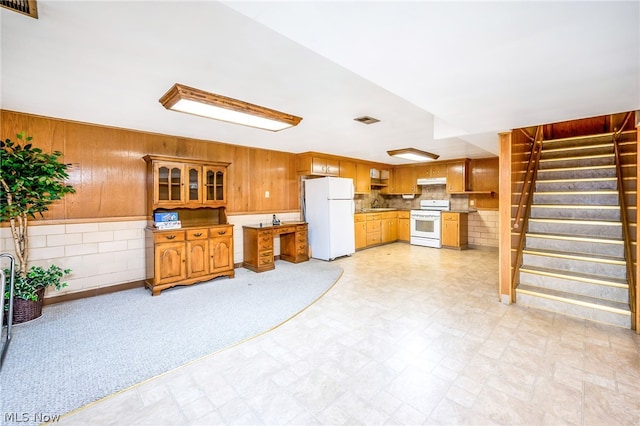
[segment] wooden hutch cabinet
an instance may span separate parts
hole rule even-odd
[[[143,158],[147,163],[148,209],[149,223],[146,229],[147,274],[146,285],[155,297],[164,289],[179,285],[186,285],[209,280],[222,276],[234,277],[233,238],[233,226],[227,223],[225,211],[226,201],[226,174],[229,163],[214,162],[161,156],[148,155]],[[154,225],[154,214],[176,212],[181,223],[181,227],[177,229],[157,229]]]

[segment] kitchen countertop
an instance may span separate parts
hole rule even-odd
[[[355,214],[380,213],[385,212],[397,211],[409,212],[412,209],[391,208],[379,208],[375,209],[367,208],[369,209],[357,210],[355,212]]]

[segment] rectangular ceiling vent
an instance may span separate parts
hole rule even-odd
[[[367,125],[376,123],[380,121],[380,120],[377,119],[369,116],[364,116],[360,117],[354,118],[354,120]]]
[[[36,0],[0,0],[0,6],[10,10],[12,10],[28,16],[30,16],[36,19],[38,18]]]

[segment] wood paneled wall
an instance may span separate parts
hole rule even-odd
[[[490,158],[471,159],[469,163],[469,186],[472,191],[492,191],[492,194],[470,194],[470,200],[474,200],[475,207],[480,210],[498,210],[499,204],[499,157],[488,157]]]
[[[300,206],[296,170],[296,154],[253,148],[210,141],[177,137],[62,120],[2,110],[0,114],[1,134],[2,139],[15,139],[15,135],[23,130],[33,138],[33,144],[47,151],[59,150],[64,154],[64,162],[71,164],[69,182],[76,190],[76,194],[70,194],[50,208],[44,217],[51,220],[146,216],[146,164],[142,158],[146,154],[165,155],[231,163],[228,170],[228,196],[227,214],[234,214],[299,210]],[[269,191],[270,197],[265,199],[265,191]]]

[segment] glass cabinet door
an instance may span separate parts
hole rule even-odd
[[[205,167],[205,202],[211,204],[219,204],[225,202],[225,170],[219,168]]]
[[[182,192],[183,176],[183,169],[182,165],[165,163],[157,166],[157,198],[156,202],[163,203],[177,203],[182,202],[183,198]]]
[[[189,165],[187,168],[188,180],[187,203],[202,203],[202,198],[201,175],[202,167],[199,165]]]

